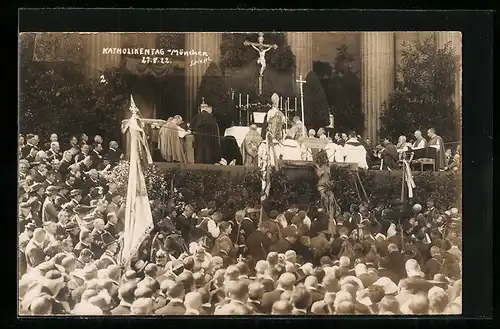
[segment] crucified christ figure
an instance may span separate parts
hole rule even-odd
[[[257,59],[257,63],[261,65],[260,72],[260,76],[263,76],[266,66],[265,53],[270,50],[272,49],[276,49],[278,45],[272,45],[264,44],[263,42],[264,40],[263,33],[259,33],[258,42],[259,43],[254,43],[246,41],[244,43],[245,46],[251,45],[255,50],[257,50],[259,54],[259,58]]]

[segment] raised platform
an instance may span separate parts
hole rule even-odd
[[[179,169],[183,171],[218,171],[226,174],[233,178],[243,178],[246,174],[260,171],[258,167],[244,166],[227,166],[221,165],[199,164],[190,163],[186,164],[159,162],[154,163],[158,168],[171,169]],[[280,160],[279,165],[287,171],[287,175],[292,179],[302,179],[311,175],[315,175],[313,162],[309,161]],[[389,171],[369,170],[376,175],[376,179],[384,180],[389,176],[400,178],[402,177],[402,171],[398,170]],[[343,168],[354,171],[358,171],[358,166],[354,163],[332,163],[330,167]],[[441,175],[446,173],[438,172],[434,172],[435,175]],[[415,171],[413,175],[417,175],[421,172]]]

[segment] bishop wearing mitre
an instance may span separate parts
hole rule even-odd
[[[266,140],[267,133],[270,132],[275,140],[282,141],[283,137],[283,126],[285,119],[284,114],[280,111],[279,107],[279,97],[275,92],[271,98],[272,103],[272,107],[267,113],[265,118],[265,122],[264,126],[262,130],[262,136],[263,140]]]

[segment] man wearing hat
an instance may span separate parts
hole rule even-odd
[[[57,222],[58,220],[58,213],[56,208],[54,204],[55,199],[59,190],[58,187],[52,185],[47,187],[46,192],[45,192],[47,196],[42,206],[42,222],[52,221],[53,222]]]
[[[64,204],[68,203],[70,201],[68,197],[69,192],[69,188],[64,184],[59,184],[58,187],[59,190],[54,200],[54,204],[56,207],[56,209],[61,210]]]
[[[55,172],[51,170],[49,170],[46,175],[46,178],[42,183],[45,189],[49,186],[57,186],[59,183],[56,178]]]
[[[79,242],[79,238],[80,228],[78,224],[74,220],[70,220],[72,221],[68,222],[65,229],[66,229],[66,233],[68,237],[71,241],[72,245],[74,246]]]
[[[70,192],[70,194],[71,200],[67,203],[63,205],[63,209],[64,208],[69,211],[73,211],[73,209],[80,205],[80,203],[82,199],[82,191],[78,189],[72,189]]]
[[[34,231],[36,227],[37,226],[33,223],[29,222],[24,226],[24,230],[19,236],[19,240],[18,238],[19,244],[21,244],[25,242],[29,242],[33,236]]]
[[[102,242],[103,240],[104,251],[100,258],[100,260],[104,262],[105,264],[105,268],[106,268],[111,265],[117,265],[115,258],[115,256],[118,250],[118,243],[110,233],[106,232],[104,232],[101,236]]]
[[[31,203],[27,202],[21,202],[19,206],[20,210],[19,212],[18,219],[19,231],[24,231],[25,227],[28,223],[32,223],[34,224],[32,215],[31,210]]]

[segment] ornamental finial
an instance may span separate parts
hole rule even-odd
[[[132,116],[137,116],[137,114],[139,111],[139,110],[136,105],[135,103],[132,95],[130,95],[130,100],[131,100],[130,104],[130,108],[128,109],[132,112]]]

